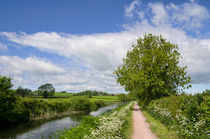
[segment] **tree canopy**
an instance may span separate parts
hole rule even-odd
[[[21,86],[17,88],[15,92],[17,92],[15,93],[21,96],[24,97],[27,95],[29,95],[29,93],[33,91],[29,90],[31,89],[23,88]]]
[[[0,74],[0,124],[6,123],[10,123],[18,121],[20,119],[25,118],[25,113],[22,108],[20,104],[19,106],[19,100],[15,95],[13,90],[11,89],[13,85],[11,82],[12,79],[11,78],[6,76],[1,76]]]
[[[39,91],[41,95],[45,98],[47,98],[49,96],[53,96],[55,91],[55,89],[52,84],[48,83],[43,85],[41,85],[38,89],[38,93]]]
[[[190,87],[189,83],[191,82],[190,76],[187,76],[186,67],[181,67],[179,63],[182,57],[178,51],[178,46],[167,41],[161,36],[155,36],[151,34],[146,34],[143,38],[139,38],[136,45],[132,45],[132,49],[128,51],[126,56],[123,60],[123,64],[118,66],[114,73],[117,77],[116,79],[119,84],[125,87],[125,90],[134,95],[139,99],[142,104],[148,104],[151,100],[167,96],[177,94],[181,90]]]

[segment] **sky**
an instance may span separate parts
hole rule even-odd
[[[132,44],[136,44],[137,39],[147,33],[151,33],[154,35],[161,35],[169,41],[179,46],[179,50],[183,58],[180,62],[182,66],[187,66],[188,75],[192,76],[192,88],[185,90],[188,93],[195,93],[210,89],[210,1],[204,0],[132,0],[43,0],[16,0],[10,1],[0,0],[0,75],[11,76],[15,89],[19,86],[35,90],[41,85],[51,82],[57,91],[79,92],[86,90],[96,90],[105,91],[109,93],[120,93],[125,92],[123,87],[116,83],[116,77],[113,72],[122,61]]]

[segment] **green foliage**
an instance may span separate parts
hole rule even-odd
[[[71,106],[74,110],[79,111],[85,111],[83,110],[87,111],[90,111],[91,109],[91,103],[87,97],[83,96],[74,96],[76,97],[72,97],[70,101],[71,101]]]
[[[147,120],[147,121],[150,125],[150,129],[151,129],[153,133],[155,133],[159,139],[179,139],[179,137],[171,130],[170,130],[165,126],[157,119],[154,119],[148,112],[144,111],[142,111],[143,114]]]
[[[74,93],[63,93],[65,92],[61,93],[55,92],[53,97],[56,98],[68,98],[72,97]]]
[[[123,102],[127,102],[128,100],[128,96],[127,95],[122,93],[123,94],[119,94],[118,96],[119,100]]]
[[[25,89],[21,87],[18,87],[15,91],[16,94],[21,96],[24,97],[25,97],[25,96],[30,94],[30,92],[33,92],[29,89],[25,88]]]
[[[123,60],[123,64],[119,66],[114,72],[117,77],[117,82],[121,85],[125,87],[125,90],[134,95],[139,99],[141,103],[146,105],[152,100],[171,95],[177,94],[178,90],[184,89],[190,87],[189,82],[190,84],[190,78],[191,77],[187,76],[186,67],[179,67],[179,60],[181,59],[181,55],[178,51],[178,46],[167,41],[161,36],[154,36],[151,34],[147,34],[149,35],[144,35],[144,38],[139,38],[136,45],[133,45],[131,50],[127,52],[126,56]]]
[[[59,136],[60,139],[67,139],[65,138],[74,139],[82,139],[85,135],[89,135],[91,132],[90,128],[91,129],[95,129],[98,125],[99,121],[99,118],[97,117],[87,116],[83,118],[82,122],[78,126],[74,127],[69,130],[69,129],[62,130],[58,132],[56,136]]]
[[[102,100],[95,100],[97,101],[93,101],[91,104],[91,110],[96,110],[102,107],[105,107],[107,104]]]
[[[11,89],[12,85],[13,86],[11,82],[11,78],[9,77],[4,76],[0,76],[0,123],[11,123],[19,121],[17,120],[22,120],[26,118],[27,117],[27,113],[24,110],[20,105],[20,99],[17,97],[15,95]]]
[[[118,97],[116,96],[92,96],[92,98],[90,98],[90,101],[102,100],[106,102],[115,102],[119,101]]]
[[[76,139],[91,138],[95,139],[98,138],[125,138],[125,132],[128,127],[128,119],[129,121],[128,114],[129,116],[131,110],[130,107],[131,107],[133,103],[130,103],[130,104],[119,107],[117,109],[113,110],[110,112],[100,116],[96,117],[89,116],[85,117],[79,125],[75,127],[73,127],[69,129],[62,130],[54,134],[51,138],[62,138],[60,139],[72,138]]]
[[[165,125],[169,128],[173,130],[182,138],[204,138],[208,136],[210,129],[210,121],[209,117],[210,113],[210,96],[209,94],[204,92],[203,94],[195,94],[194,96],[190,95],[183,94],[178,96],[172,96],[170,97],[152,101],[147,108],[147,111],[155,118],[159,120]]]
[[[21,105],[29,114],[29,118],[33,118],[43,116],[56,115],[58,113],[66,112],[71,110],[71,104],[70,102],[54,101],[53,102],[40,100],[36,99],[26,98],[22,98],[21,101]]]
[[[109,95],[105,92],[92,90],[85,90],[87,91],[83,91],[79,93],[75,93],[74,96],[98,96],[101,95],[105,96]]]
[[[11,78],[10,77],[2,76],[0,74],[0,91],[2,94],[6,94],[11,93],[11,87],[13,86],[11,82]]]
[[[48,84],[45,84],[41,86],[38,88],[38,92],[45,98],[48,98],[49,96],[53,96],[55,91],[55,88],[51,85],[53,84],[46,83]]]

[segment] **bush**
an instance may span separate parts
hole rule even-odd
[[[184,94],[177,96],[173,96],[152,101],[147,108],[147,110],[152,116],[160,121],[169,128],[175,130],[177,134],[178,135],[182,138],[204,138],[208,136],[210,127],[209,125],[210,123],[209,115],[210,111],[209,109],[210,105],[209,101],[210,99],[210,95],[205,93],[203,94],[197,94],[193,96]]]
[[[93,102],[92,102],[91,106],[91,110],[96,110],[102,107],[105,107],[107,104],[102,100],[97,100]]]
[[[71,107],[73,110],[80,111],[90,111],[91,109],[91,103],[87,97],[83,96],[74,96],[76,97],[72,97],[71,100]]]
[[[98,125],[99,121],[99,118],[97,117],[87,116],[85,117],[84,117],[80,124],[80,125],[77,126],[70,129],[71,130],[67,129],[62,130],[55,134],[58,134],[56,135],[52,134],[53,138],[55,136],[59,136],[60,139],[67,139],[65,138],[72,139],[82,139],[85,135],[89,135],[91,132],[90,128],[91,129],[95,129]]]
[[[27,119],[28,115],[28,114],[25,110],[25,109],[20,106],[21,102],[19,98],[20,97],[16,97],[13,90],[11,90],[12,85],[13,86],[11,82],[11,78],[4,76],[0,76],[0,123],[13,123],[18,121],[21,120]]]

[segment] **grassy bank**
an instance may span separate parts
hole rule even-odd
[[[8,115],[6,112],[1,114],[1,118],[0,123],[8,123],[9,125],[14,123],[31,120],[40,119],[44,119],[49,118],[58,117],[71,114],[71,113],[80,112],[87,112],[99,109],[100,108],[114,103],[116,102],[111,100],[114,100],[110,98],[110,102],[108,98],[104,100],[103,95],[101,100],[99,96],[98,99],[90,100],[93,98],[89,98],[84,96],[73,96],[70,98],[51,98],[43,99],[37,98],[19,97],[17,96],[13,98],[17,99],[16,100],[15,105],[12,106],[14,107],[9,107],[9,109],[7,109]]]
[[[81,124],[77,126],[70,129],[63,130],[57,133],[56,137],[57,136],[64,139],[67,138],[72,138],[76,139],[87,138],[126,138],[125,132],[128,127],[131,126],[129,122],[130,119],[128,118],[129,116],[127,115],[131,114],[131,108],[133,104],[134,103],[132,103],[119,107],[111,112],[110,112],[98,117],[94,117],[90,116],[86,117],[82,120]],[[128,132],[127,135],[129,134]]]
[[[150,125],[150,128],[153,133],[160,139],[178,139],[178,138],[174,132],[170,130],[159,121],[158,120],[153,118],[148,112],[144,110],[145,111],[142,111],[143,114],[147,120],[146,123],[147,121]]]
[[[209,110],[210,104],[210,94],[208,93],[202,93],[204,94],[188,95],[184,94],[177,96],[173,96],[152,101],[147,108],[147,112],[153,117],[158,120],[163,124],[170,130],[174,131],[175,134],[181,138],[191,139],[192,138],[209,138],[210,125],[210,121],[209,117],[210,109]]]
[[[123,129],[123,132],[121,133],[125,134],[123,136],[127,139],[131,139],[131,136],[133,132],[133,122],[132,118],[133,110],[132,112],[134,104],[134,102],[131,106],[129,111],[128,112],[126,123]]]

